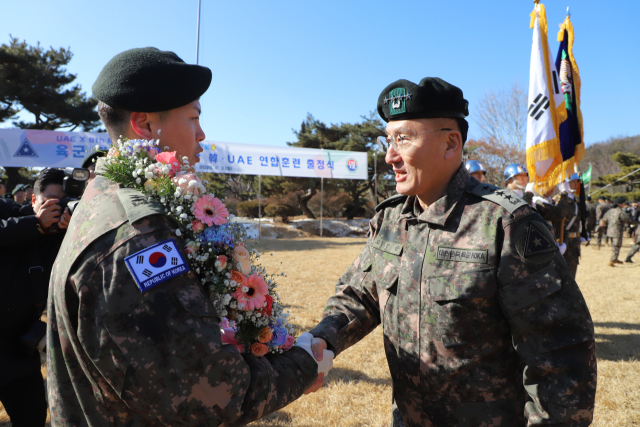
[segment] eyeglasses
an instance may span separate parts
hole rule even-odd
[[[443,129],[438,129],[427,132],[411,135],[389,135],[388,137],[380,136],[377,139],[377,143],[380,149],[384,152],[388,152],[390,147],[393,147],[397,151],[402,151],[406,145],[410,145],[412,142],[412,138],[422,135],[442,131],[453,131],[449,128],[441,128]]]

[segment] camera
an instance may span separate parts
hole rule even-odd
[[[61,208],[63,212],[67,206],[69,209],[71,214],[72,214],[83,193],[86,186],[86,182],[90,176],[90,170],[83,168],[78,168],[68,167],[64,169],[65,177],[63,180],[63,192],[67,195],[57,203]]]

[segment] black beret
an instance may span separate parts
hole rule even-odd
[[[25,191],[30,188],[33,189],[33,185],[29,183],[25,184],[23,184],[22,189],[24,191]]]
[[[469,115],[468,108],[468,101],[464,99],[462,90],[439,78],[426,77],[422,79],[418,85],[407,80],[401,79],[387,86],[379,96],[377,107],[379,115],[385,122],[399,120],[426,118],[464,118]]]
[[[598,200],[605,200],[606,202],[606,197],[601,195],[599,197],[598,195]]]
[[[94,164],[97,158],[103,157],[107,154],[106,153],[105,151],[93,151],[89,153],[88,153],[83,160],[81,166],[83,168],[87,168],[91,165]]]
[[[614,203],[618,205],[627,203],[627,199],[623,197],[619,197],[614,200]]]
[[[6,183],[4,179],[2,178],[0,178],[0,184],[5,185]]]
[[[114,108],[137,112],[156,112],[169,110],[183,106],[198,99],[208,88],[211,82],[212,74],[209,68],[197,65],[187,64],[173,52],[160,50],[152,47],[129,49],[117,55],[108,62],[102,70],[92,88],[95,98]]]
[[[20,191],[24,191],[23,186],[23,184],[19,184],[15,186],[12,192],[12,195],[14,195],[18,192]]]

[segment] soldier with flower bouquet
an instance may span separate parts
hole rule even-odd
[[[233,222],[222,201],[207,191],[193,171],[204,135],[199,123],[200,99],[212,80],[209,68],[186,64],[173,53],[145,48],[128,50],[116,56],[105,66],[92,89],[99,101],[99,113],[114,143],[107,156],[96,164],[96,178],[88,186],[70,225],[52,273],[48,312],[48,396],[52,425],[241,425],[278,410],[306,392],[317,390],[330,366],[330,356],[317,363],[311,352],[311,336],[303,333],[294,346],[294,332],[276,292],[275,278],[257,263],[260,254],[246,246],[244,229]]]

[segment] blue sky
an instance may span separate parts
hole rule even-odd
[[[488,90],[506,88],[517,81],[527,88],[532,31],[528,25],[534,2],[522,0],[451,1],[298,1],[236,1],[202,0],[200,44],[200,63],[213,69],[213,83],[202,99],[203,111],[201,120],[208,140],[281,146],[295,139],[291,128],[298,129],[308,112],[325,123],[354,122],[375,109],[378,95],[385,86],[401,77],[416,82],[426,76],[438,76],[462,88],[470,104],[470,137],[479,136],[473,119],[478,99]],[[88,94],[103,65],[116,54],[132,47],[152,46],[174,51],[187,62],[195,63],[197,0],[92,0],[20,1],[0,0],[0,43],[8,43],[9,35],[48,47],[70,47],[75,56],[68,67]],[[636,80],[640,66],[640,33],[637,29],[640,2],[627,0],[612,2],[585,0],[543,1],[547,10],[551,52],[557,53],[556,33],[569,5],[576,34],[574,51],[581,73],[585,140],[588,145],[613,136],[638,135],[640,86]]]

